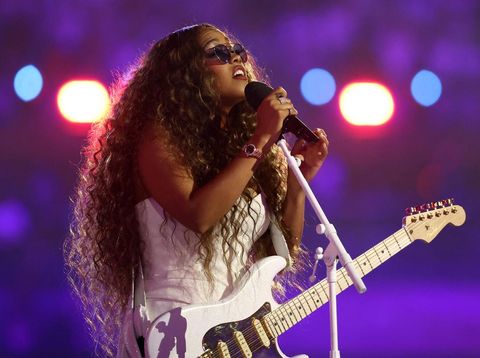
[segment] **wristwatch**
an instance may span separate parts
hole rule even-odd
[[[255,157],[253,158],[261,159],[262,157],[262,151],[257,148],[256,147],[254,144],[250,143],[246,144],[245,144],[242,149],[242,153],[248,158]]]

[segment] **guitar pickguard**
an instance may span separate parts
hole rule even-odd
[[[264,346],[260,340],[253,327],[252,320],[256,319],[260,320],[264,316],[271,311],[270,303],[266,302],[254,314],[243,320],[223,323],[216,326],[207,331],[202,340],[204,350],[208,350],[215,351],[219,342],[223,342],[227,344],[229,352],[232,357],[243,357],[239,347],[234,336],[235,332],[241,332],[254,356],[260,358],[266,358],[281,357],[277,351],[277,349],[275,341],[269,341],[271,342],[269,347]]]

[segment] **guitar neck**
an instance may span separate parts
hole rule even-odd
[[[296,297],[283,304],[273,311],[263,317],[264,323],[272,338],[276,338],[297,323],[318,309],[329,300],[327,279],[324,279],[313,286]],[[405,248],[413,241],[409,236],[404,228],[402,228],[352,261],[358,274],[362,277],[369,273],[374,269]],[[337,286],[336,291],[339,293],[348,288],[353,283],[343,267],[337,271]]]

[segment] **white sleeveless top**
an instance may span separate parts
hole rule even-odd
[[[213,234],[219,237],[214,242],[214,252],[211,264],[211,270],[214,280],[213,288],[208,282],[199,255],[195,246],[199,241],[199,236],[174,219],[152,198],[148,198],[136,205],[136,209],[141,237],[144,243],[143,264],[145,295],[148,314],[151,318],[174,308],[188,304],[204,304],[217,301],[227,296],[233,290],[236,281],[240,278],[247,268],[248,253],[253,244],[268,228],[270,220],[266,210],[267,206],[264,196],[260,194],[252,199],[250,215],[247,215],[239,231],[239,236],[233,247],[227,247],[224,254],[222,246],[222,238],[217,228]],[[239,209],[236,215],[240,215],[240,211],[248,211],[248,205],[244,199],[238,199],[237,204]],[[227,259],[231,259],[231,273],[229,274],[226,264]],[[239,242],[243,243],[243,250]]]

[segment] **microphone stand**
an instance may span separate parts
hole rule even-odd
[[[336,297],[337,269],[336,267],[339,260],[359,293],[365,293],[366,287],[354,267],[352,259],[345,249],[337,234],[336,230],[333,225],[329,222],[301,171],[295,157],[292,156],[282,135],[277,143],[282,150],[287,160],[288,165],[296,177],[319,220],[321,224],[317,225],[317,234],[325,234],[329,241],[327,248],[323,256],[327,269],[327,280],[329,284],[330,332],[331,330],[331,345],[330,358],[340,358],[340,352],[338,348],[337,315]]]

